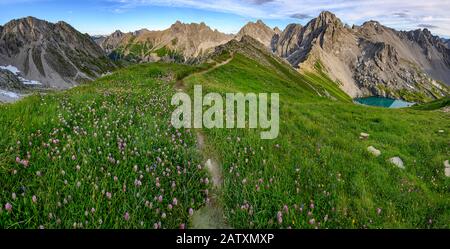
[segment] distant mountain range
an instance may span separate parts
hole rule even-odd
[[[18,68],[27,79],[39,81],[50,87],[66,88],[83,81],[92,79],[115,68],[115,62],[137,63],[144,62],[167,61],[186,63],[200,63],[219,50],[226,44],[252,36],[251,42],[258,43],[274,56],[285,61],[301,73],[319,71],[326,72],[350,97],[356,97],[376,95],[421,102],[449,95],[450,73],[450,41],[432,35],[427,29],[410,31],[399,31],[386,27],[375,21],[369,21],[360,26],[350,27],[344,24],[333,13],[325,11],[304,26],[297,24],[290,24],[282,32],[279,28],[272,29],[260,21],[247,23],[236,35],[222,33],[209,27],[205,24],[186,24],[177,22],[167,29],[160,31],[152,31],[144,29],[128,33],[117,31],[108,36],[90,36],[80,33],[64,22],[54,24],[30,17],[12,21],[0,28],[0,66],[12,65]]]
[[[203,23],[198,24],[194,23],[189,24],[185,24],[178,21],[169,28],[161,31],[150,31],[146,29],[128,33],[117,31],[106,37],[94,37],[94,39],[101,48],[114,60],[123,59],[130,61],[137,62],[172,61],[185,62],[202,56],[211,52],[214,47],[225,43],[233,39],[233,35],[228,35],[212,29]]]

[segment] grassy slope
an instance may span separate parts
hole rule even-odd
[[[398,110],[364,107],[350,103],[349,98],[321,73],[299,76],[276,62],[269,68],[236,53],[231,62],[204,75],[196,74],[185,81],[191,83],[202,83],[205,91],[234,92],[279,92],[281,96],[281,118],[280,137],[273,141],[260,140],[258,130],[206,130],[210,152],[218,155],[223,164],[225,185],[222,196],[228,219],[233,227],[356,227],[448,227],[450,205],[449,180],[443,176],[443,161],[448,159],[449,124],[447,114],[438,111]],[[195,141],[192,133],[183,131],[180,135],[186,145],[180,146],[177,133],[166,124],[169,116],[168,98],[173,93],[171,83],[207,66],[196,67],[157,63],[130,67],[87,86],[81,86],[64,93],[30,97],[16,104],[0,106],[0,187],[0,204],[3,209],[0,213],[0,228],[73,227],[73,223],[83,223],[83,227],[141,227],[140,221],[144,221],[144,227],[152,227],[161,220],[163,227],[177,227],[182,223],[189,224],[188,207],[196,209],[203,205],[205,185],[199,182],[207,173],[195,167],[201,160],[195,149]],[[392,156],[401,156],[407,168],[403,171],[386,162]],[[16,157],[25,158],[28,150],[31,156],[28,169],[15,162]],[[383,152],[379,158],[372,157],[365,149],[371,144]],[[371,133],[369,141],[358,140],[359,132]],[[119,137],[127,143],[123,155],[118,145]],[[317,92],[324,96],[324,88],[336,101],[317,96]],[[175,196],[179,204],[169,211],[168,205]],[[7,202],[13,204],[13,212],[7,213],[4,206]],[[115,166],[107,158],[108,154],[121,162]],[[165,196],[161,204],[153,198],[160,195]],[[134,184],[142,174],[141,188]],[[145,200],[154,203],[152,208],[145,207]],[[277,212],[282,213],[282,223],[277,222]],[[156,187],[156,177],[160,178],[161,188]],[[125,222],[124,213],[130,213],[130,220]],[[32,203],[32,195],[37,195],[37,204]],[[109,201],[104,192],[113,192]],[[60,139],[54,145],[49,139]],[[134,165],[138,165],[138,172],[134,172]],[[89,213],[93,206],[96,213]],[[176,167],[181,166],[179,176]],[[112,179],[118,175],[118,183]],[[161,218],[162,211],[168,216]],[[442,128],[446,133],[437,133]],[[177,185],[172,189],[173,180]],[[134,153],[134,146],[139,154]]]
[[[206,175],[206,171],[197,168],[200,159],[195,147],[196,141],[192,133],[184,131],[178,132],[168,125],[170,100],[174,88],[167,82],[197,69],[179,65],[154,64],[150,66],[142,65],[118,71],[91,84],[78,87],[63,93],[29,97],[15,104],[0,106],[0,203],[0,228],[37,228],[42,225],[46,228],[69,228],[82,226],[86,228],[151,228],[160,221],[163,228],[177,228],[183,223],[189,224],[188,209],[203,206],[205,196],[203,190],[208,187],[200,182]],[[29,152],[29,167],[16,163],[16,157],[26,159]],[[12,203],[12,212],[6,212],[5,203]],[[173,198],[177,198],[177,202],[171,210],[168,205],[173,203]],[[165,77],[170,70],[175,77]],[[160,195],[164,198],[161,204],[157,199]],[[37,196],[37,202],[33,204],[32,197]],[[112,198],[108,199],[107,192],[112,193]],[[126,211],[130,218],[125,220]],[[156,187],[159,177],[160,187]]]
[[[290,76],[266,67],[237,53],[231,62],[204,75],[197,75],[188,79],[189,85],[202,84],[205,92],[211,91],[226,92],[279,92],[281,97],[280,136],[272,141],[260,140],[258,131],[226,129],[206,131],[212,153],[216,153],[222,161],[224,172],[224,187],[223,200],[229,222],[236,228],[263,228],[288,227],[303,228],[326,227],[335,228],[342,227],[349,228],[450,227],[450,180],[444,176],[443,162],[448,159],[449,131],[450,131],[449,114],[436,111],[430,112],[407,109],[386,109],[367,107],[346,103],[350,100],[321,73],[302,76]],[[309,86],[314,86],[319,81],[326,81],[320,83],[337,101],[315,97]],[[388,162],[389,157],[401,156],[407,169],[400,170]],[[370,144],[382,151],[381,157],[375,158],[366,151]],[[370,133],[370,138],[366,141],[358,139],[360,131]],[[446,133],[437,133],[442,128]],[[277,218],[280,211],[282,221]]]

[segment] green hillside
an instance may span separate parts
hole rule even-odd
[[[212,155],[216,154],[223,167],[224,188],[222,198],[227,218],[232,226],[238,228],[316,228],[406,228],[449,227],[450,207],[449,179],[444,176],[444,161],[448,159],[449,127],[449,114],[440,111],[429,112],[406,109],[385,109],[354,105],[321,72],[305,76],[288,77],[261,64],[240,54],[236,54],[233,60],[226,65],[202,75],[196,75],[187,79],[190,89],[195,84],[203,84],[203,92],[280,92],[280,136],[274,140],[261,140],[259,131],[218,129],[205,130]],[[342,101],[333,101],[328,98],[318,98],[307,86],[326,88],[332,97]],[[398,155],[404,162],[406,168],[402,171],[387,160]],[[369,145],[381,150],[381,156],[375,158],[366,150]],[[369,140],[359,140],[360,132],[370,133]]]
[[[318,68],[316,73],[301,75],[282,62],[255,47],[236,49],[224,48],[224,52],[213,59],[226,64],[213,68],[213,63],[194,66],[157,63],[138,65],[120,70],[91,84],[80,86],[65,92],[31,96],[17,103],[0,106],[0,205],[0,228],[165,228],[192,227],[189,209],[197,210],[206,204],[209,191],[213,190],[204,165],[206,155],[216,157],[220,163],[224,184],[218,199],[223,206],[227,222],[233,228],[391,228],[408,227],[413,228],[450,227],[450,179],[445,177],[443,163],[449,156],[449,114],[441,111],[372,108],[353,104],[348,96]],[[184,84],[190,94],[194,84],[202,84],[204,92],[280,92],[280,136],[273,140],[261,140],[259,130],[216,129],[200,131],[206,135],[206,152],[198,152],[195,130],[175,130],[169,122],[172,109],[170,99],[175,92],[174,84]],[[387,161],[397,155],[404,161],[405,169],[400,169]],[[371,145],[382,151],[379,157],[372,156],[366,149]],[[371,134],[367,140],[358,139],[362,131]],[[248,58],[252,52],[257,60]]]

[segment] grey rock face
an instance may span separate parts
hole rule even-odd
[[[177,59],[184,62],[189,61],[213,51],[215,47],[224,44],[233,38],[233,36],[222,33],[216,30],[213,30],[204,23],[199,24],[195,23],[187,24],[177,21],[168,29],[161,31],[150,31],[146,29],[128,33],[124,33],[120,31],[115,32],[103,40],[97,42],[107,53],[113,55],[118,52],[122,57],[132,57],[135,62],[151,62],[165,59],[168,60],[174,59],[174,57],[178,57]]]
[[[110,70],[116,66],[105,56],[102,50],[88,35],[82,34],[65,22],[51,23],[31,17],[21,19],[13,20],[7,23],[0,31],[0,65],[12,65],[18,68],[26,79],[41,81],[45,87],[59,88],[63,89],[77,84],[82,81],[91,80],[105,72]]]
[[[273,39],[272,49],[276,54],[285,58],[295,67],[306,70],[313,70],[316,63],[320,62],[323,69],[329,74],[332,79],[341,83],[341,87],[352,97],[358,97],[375,95],[415,101],[440,98],[449,94],[449,88],[444,83],[450,84],[450,51],[443,41],[426,30],[418,30],[406,32],[399,32],[381,25],[375,21],[369,21],[360,26],[350,27],[344,24],[333,14],[329,12],[322,12],[318,17],[312,20],[303,27],[295,24],[288,25],[284,31]]]
[[[273,37],[277,34],[277,32],[269,27],[260,20],[259,19],[256,23],[252,22],[250,22],[243,27],[236,36],[236,39],[240,40],[243,36],[249,36],[253,38],[264,45],[265,46],[269,48],[271,47]]]
[[[11,72],[0,68],[0,89],[11,91],[24,89],[24,87],[23,85],[17,76]]]

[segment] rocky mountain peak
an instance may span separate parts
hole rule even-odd
[[[256,22],[256,24],[261,25],[265,25],[265,23],[260,19],[259,18]]]
[[[115,37],[121,37],[125,34],[119,30],[117,30],[110,35],[110,36]]]
[[[257,22],[250,22],[245,25],[239,32],[236,37],[239,41],[243,36],[247,35],[253,38],[267,47],[271,47],[272,39],[276,33],[273,29],[269,27],[261,20],[257,20]]]
[[[148,29],[144,28],[133,32],[133,35],[136,36],[140,35],[144,33],[150,32]]]
[[[45,21],[32,17],[25,17],[27,18],[16,19],[9,22],[4,26],[3,31],[6,33],[16,34],[22,38],[26,38],[30,40],[34,40],[42,33],[48,32],[51,28],[51,24]]]
[[[322,11],[319,15],[315,20],[315,21],[319,26],[323,26],[331,24],[338,24],[342,25],[342,23],[340,19],[336,17],[336,15],[331,12],[327,11]]]
[[[277,27],[276,26],[273,30],[276,34],[280,34],[282,31]]]
[[[115,67],[105,56],[101,48],[88,36],[81,33],[65,22],[52,23],[32,17],[27,17],[10,21],[5,25],[0,34],[0,57],[2,64],[11,65],[17,68],[22,72],[24,78],[41,82],[45,87],[66,88],[72,86],[83,80],[91,80],[108,70]]]

